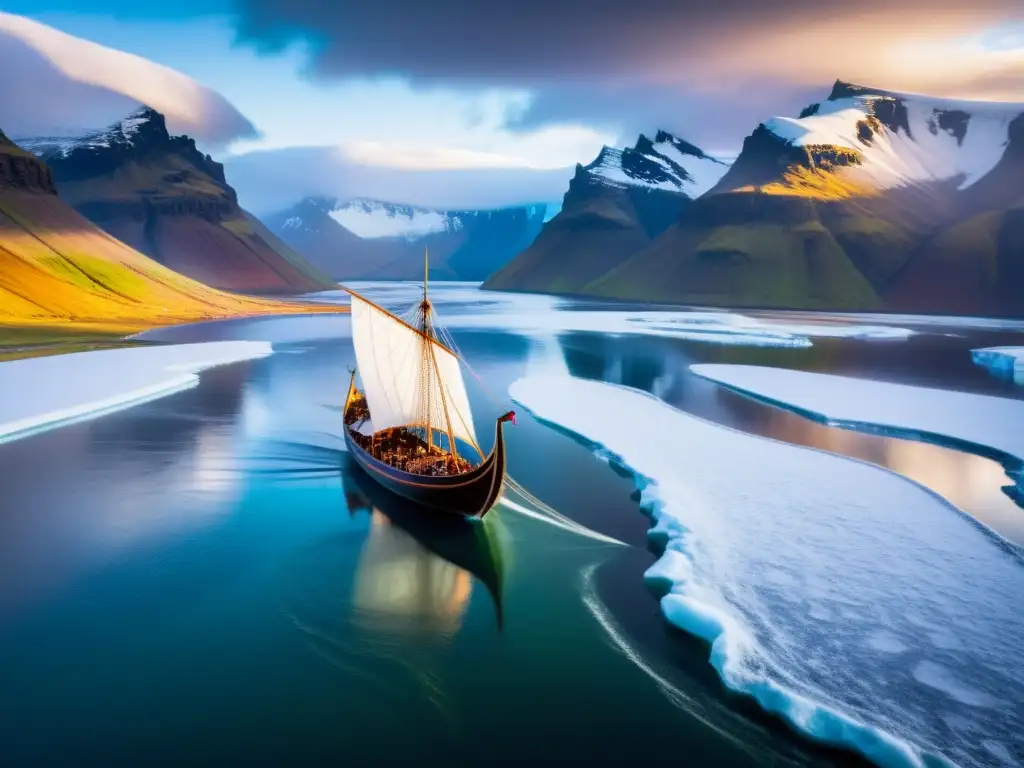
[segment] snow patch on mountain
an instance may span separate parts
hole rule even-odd
[[[591,175],[612,186],[623,188],[636,187],[684,193],[692,198],[698,197],[717,183],[730,167],[728,162],[707,155],[697,148],[663,131],[659,131],[654,142],[641,135],[635,147],[622,149],[604,147],[598,156],[586,169]]]
[[[1001,158],[1007,144],[1010,123],[1024,112],[1024,105],[1018,104],[957,101],[910,95],[861,93],[812,105],[800,118],[776,117],[764,123],[765,128],[791,145],[811,148],[836,147],[855,151],[860,160],[846,172],[852,177],[882,189],[914,183],[959,179],[961,189],[969,186],[992,170]]]
[[[437,232],[458,231],[464,226],[459,216],[451,216],[443,212],[370,200],[354,200],[335,206],[329,213],[330,217],[355,235],[365,239],[401,237],[412,239]]]
[[[135,138],[141,129],[152,120],[157,113],[146,107],[140,107],[135,112],[100,131],[87,132],[76,136],[22,137],[15,140],[20,147],[41,157],[51,157],[58,156],[64,159],[77,149],[107,149],[114,145],[133,146]]]

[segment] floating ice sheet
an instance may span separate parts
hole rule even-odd
[[[786,347],[811,347],[813,338],[851,338],[873,340],[903,340],[915,334],[914,330],[888,325],[830,318],[823,321],[763,319],[722,310],[697,310],[621,309],[612,304],[600,309],[581,309],[565,298],[543,295],[481,291],[476,284],[437,284],[429,290],[442,324],[450,329],[497,330],[533,336],[564,332],[585,332],[648,335],[727,345]],[[354,283],[350,286],[393,311],[401,313],[422,296],[422,285],[414,283]],[[347,303],[347,295],[340,291],[315,294],[315,300]]]
[[[527,377],[512,384],[511,396],[536,416],[582,437],[635,473],[644,505],[657,523],[650,533],[667,548],[646,576],[670,588],[660,605],[668,621],[711,642],[711,661],[728,687],[746,693],[801,731],[825,743],[852,747],[882,766],[922,766],[924,753],[942,755],[964,766],[989,766],[1001,754],[1024,758],[1024,741],[1018,719],[1024,700],[1024,613],[1018,609],[1024,578],[1021,559],[936,496],[897,475],[865,463],[737,432],[685,414],[642,392],[599,382],[552,375]]]
[[[972,358],[975,363],[986,368],[997,377],[1009,379],[1017,384],[1024,385],[1024,347],[991,347],[972,350]]]
[[[823,421],[841,426],[865,427],[958,447],[967,447],[1013,463],[1024,461],[1024,401],[1005,398],[770,367],[717,364],[698,364],[689,367],[697,375]]]
[[[198,381],[197,372],[214,366],[267,356],[273,351],[270,343],[245,341],[127,348],[33,358],[0,363],[0,441],[7,441],[151,400],[194,386]]]

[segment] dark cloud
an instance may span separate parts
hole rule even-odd
[[[525,113],[516,119],[510,128],[526,130],[553,123],[580,122],[607,130],[618,132],[622,143],[631,143],[640,132],[650,134],[659,129],[667,130],[712,153],[727,153],[738,148],[743,138],[759,123],[777,114],[796,114],[807,104],[824,98],[832,84],[824,82],[815,87],[770,87],[743,93],[728,90],[711,93],[692,93],[679,86],[645,86],[626,89],[595,87],[557,87],[542,89]]]
[[[511,2],[479,0],[333,0],[240,0],[239,37],[274,47],[301,33],[314,42],[316,70],[323,75],[400,74],[419,80],[470,83],[512,83],[530,86],[623,82],[693,83],[694,76],[778,74],[792,80],[805,65],[815,70],[808,82],[816,82],[839,48],[860,48],[867,57],[876,49],[907,38],[958,35],[1024,16],[1021,0],[802,0],[518,0]],[[823,78],[828,81],[843,73],[832,71]],[[834,64],[848,64],[841,55]]]
[[[757,123],[776,114],[795,114],[805,104],[823,98],[836,78],[878,87],[966,98],[1024,100],[1024,48],[1007,51],[951,47],[968,35],[1024,17],[1022,0],[600,0],[518,0],[509,3],[480,0],[333,0],[240,0],[238,38],[264,48],[281,47],[299,35],[311,44],[310,72],[319,79],[399,74],[416,84],[470,89],[499,86],[528,88],[536,100],[514,123],[521,128],[572,121],[613,129],[627,142],[638,132],[665,127],[708,149],[735,148]]]

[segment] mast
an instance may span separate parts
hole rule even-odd
[[[425,416],[424,421],[428,446],[428,456],[433,446],[431,416],[432,409],[430,399],[433,387],[431,387],[431,348],[429,330],[429,315],[430,305],[427,293],[428,259],[428,251],[425,246],[423,298],[420,307],[421,353],[420,387],[421,396],[425,397],[424,412]]]
[[[473,427],[472,410],[461,369],[466,364],[459,354],[443,344],[436,336],[433,311],[428,291],[429,263],[425,253],[425,277],[424,296],[416,307],[416,317],[405,320],[343,285],[339,286],[352,296],[353,345],[375,431],[396,427],[425,428],[432,449],[433,430],[447,431],[452,453],[457,455],[456,438],[464,440],[483,458]]]
[[[430,422],[429,416],[432,412],[430,397],[434,387],[429,384],[436,379],[439,383],[443,381],[438,365],[432,341],[433,337],[430,319],[432,308],[428,297],[429,251],[425,245],[423,297],[420,307],[421,313],[422,348],[421,371],[421,382],[426,385],[424,389],[427,398],[426,409],[428,417],[426,421],[428,446],[428,451],[433,444],[432,439],[433,426]],[[454,457],[458,456],[456,443],[449,413],[444,386],[439,386],[438,390],[449,443],[449,453]]]

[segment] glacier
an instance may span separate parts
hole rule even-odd
[[[205,343],[134,347],[23,359],[0,363],[0,442],[6,442],[143,403],[195,386],[198,382],[197,372],[213,367],[267,356],[273,352],[272,344],[264,341],[222,341]]]
[[[328,215],[346,229],[361,238],[378,238],[395,237],[414,238],[438,232],[457,231],[463,226],[457,217],[450,219],[445,212],[362,199],[355,199],[337,206],[330,210]]]
[[[986,368],[995,376],[1013,381],[1014,383],[1024,385],[1024,347],[991,347],[972,350],[972,359],[976,364]]]
[[[977,767],[998,764],[1001,756],[1024,757],[1018,714],[1024,704],[1024,613],[1017,609],[1024,584],[1024,562],[937,496],[891,472],[863,462],[735,431],[680,412],[645,392],[559,374],[535,374],[512,383],[509,395],[535,418],[576,435],[596,451],[633,472],[644,511],[654,520],[650,540],[663,551],[644,577],[663,594],[659,605],[668,622],[710,642],[710,661],[727,688],[749,696],[797,730],[823,743],[854,749],[881,766],[921,766],[938,763]]]

